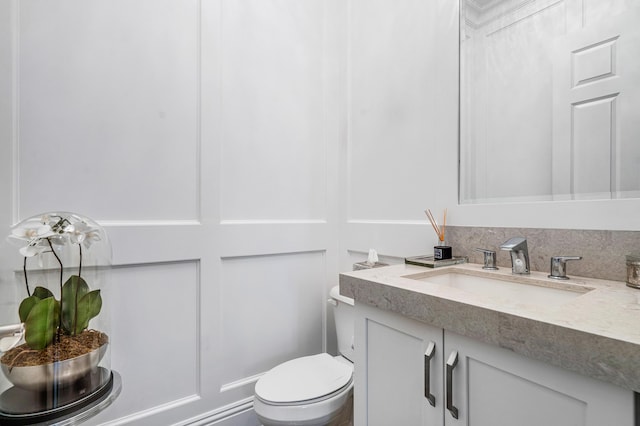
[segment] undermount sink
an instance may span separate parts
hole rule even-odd
[[[531,282],[527,283],[511,280],[504,276],[489,277],[485,276],[478,276],[455,272],[448,272],[439,274],[426,276],[407,276],[407,278],[417,279],[424,282],[456,288],[467,292],[488,297],[494,297],[512,302],[541,305],[560,305],[586,293],[592,289],[569,284],[552,287]],[[519,280],[526,280],[525,277]]]

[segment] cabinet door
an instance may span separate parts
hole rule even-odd
[[[454,363],[451,354],[457,352],[458,356],[452,379],[452,404],[458,411],[458,419],[454,418],[450,411],[445,411],[445,425],[486,426],[600,426],[605,425],[634,426],[634,399],[633,392],[516,354],[511,351],[487,344],[449,332],[445,332],[445,365]],[[445,366],[445,380],[448,380]]]
[[[354,423],[361,426],[420,425],[443,426],[442,371],[442,330],[389,312],[379,310],[356,303],[356,330],[355,339],[356,355],[355,364]]]

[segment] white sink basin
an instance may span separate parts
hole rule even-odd
[[[450,272],[430,276],[414,277],[410,276],[406,277],[434,284],[443,285],[487,297],[493,297],[512,302],[550,306],[562,304],[586,293],[592,289],[568,284],[564,284],[553,287],[532,283],[525,283],[508,280],[508,278],[503,276],[490,277],[469,275],[463,273]]]

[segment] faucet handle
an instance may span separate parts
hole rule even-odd
[[[570,260],[580,260],[583,258],[580,256],[552,256],[550,262],[550,273],[548,276],[549,278],[561,280],[566,280],[570,278],[566,274],[566,262]]]
[[[484,265],[482,269],[489,270],[496,270],[500,269],[496,266],[496,251],[487,249],[480,248],[476,248],[473,250],[481,252],[484,254]]]

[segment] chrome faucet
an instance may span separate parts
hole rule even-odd
[[[512,273],[521,275],[530,274],[530,264],[527,243],[526,239],[521,237],[514,237],[504,242],[500,247],[501,250],[510,252],[512,264]]]

